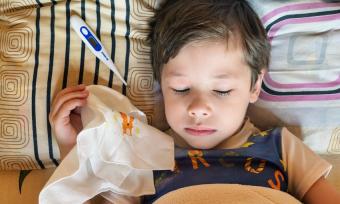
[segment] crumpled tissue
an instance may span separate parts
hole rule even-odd
[[[39,195],[39,204],[56,204],[58,203],[69,204],[83,203],[98,194],[105,192],[109,192],[112,202],[116,198],[121,204],[124,197],[137,197],[143,195],[155,193],[153,177],[153,170],[171,170],[175,167],[174,154],[174,143],[172,138],[159,130],[147,124],[147,122],[145,114],[132,105],[128,98],[118,92],[106,87],[97,85],[85,87],[90,91],[86,106],[82,108],[81,113],[82,122],[84,127],[77,137],[77,144],[60,164]]]

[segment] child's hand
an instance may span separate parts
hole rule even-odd
[[[79,86],[70,87],[66,88],[57,94],[52,104],[51,111],[49,115],[49,121],[53,130],[55,134],[56,138],[60,151],[60,156],[62,160],[76,143],[77,134],[83,129],[80,115],[79,108],[85,105],[89,92],[86,90],[84,85],[77,85]]]

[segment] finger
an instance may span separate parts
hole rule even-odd
[[[58,92],[53,101],[53,102],[59,100],[59,98],[66,94],[71,93],[69,92],[81,91],[85,89],[86,87],[85,85],[81,84],[79,85],[68,87],[64,89],[63,89],[59,92]]]
[[[89,93],[87,90],[81,90],[83,91],[70,92],[57,99],[54,104],[53,103],[50,114],[52,118],[59,110],[62,105],[68,101],[72,100],[73,99],[86,99],[88,97]]]
[[[63,125],[61,126],[67,125],[68,122],[69,124],[70,118],[70,112],[78,107],[83,107],[86,103],[86,99],[73,99],[75,100],[71,100],[61,105],[61,106],[59,110],[55,115],[51,117],[51,124],[56,125]]]
[[[56,100],[57,101],[66,94],[73,92],[85,90],[86,86],[83,84],[78,85],[69,87],[68,87],[62,90],[58,93],[54,99],[52,104],[53,106],[53,102],[54,104]]]
[[[71,101],[78,99],[87,100],[88,94],[89,93],[72,93],[74,94],[69,94],[65,96],[66,97],[60,99],[55,105],[55,106],[51,108],[51,113],[50,111],[49,117],[55,117],[55,116],[60,110],[63,104],[64,104]]]
[[[89,94],[88,92],[78,92],[74,93],[70,93],[59,99],[54,105],[51,109],[51,111],[49,115],[49,118],[54,118],[57,113],[61,110],[66,103],[71,104],[79,100],[84,100],[86,101]],[[74,108],[76,108],[75,106]]]

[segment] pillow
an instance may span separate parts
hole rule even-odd
[[[249,114],[254,123],[261,128],[266,128],[279,125],[285,125],[297,136],[301,138],[311,149],[319,153],[340,153],[340,55],[339,51],[340,39],[340,3],[328,3],[317,0],[278,1],[272,0],[248,0],[262,20],[272,46],[271,61],[268,72],[265,76],[259,101],[249,108]]]
[[[166,128],[162,107],[159,103],[159,85],[154,83],[153,74],[148,54],[150,49],[146,44],[148,18],[153,15],[152,9],[156,5],[155,1],[141,0],[127,1],[63,1],[59,0],[21,1],[1,0],[0,5],[0,170],[26,169],[37,169],[53,167],[58,165],[59,151],[48,121],[48,115],[50,111],[50,105],[55,95],[63,88],[81,83],[88,84],[98,84],[110,87],[126,95],[136,107],[146,113],[149,123],[161,129]],[[72,12],[82,17],[101,40],[120,72],[124,76],[130,87],[129,89],[122,85],[119,79],[87,49],[70,26],[70,16]]]

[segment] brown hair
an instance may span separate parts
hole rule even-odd
[[[151,61],[154,73],[155,79],[160,82],[163,65],[167,63],[170,59],[176,57],[182,47],[191,42],[214,40],[224,40],[228,43],[229,35],[239,36],[244,52],[244,59],[251,69],[252,76],[251,80],[252,87],[256,81],[261,70],[268,67],[270,55],[270,45],[267,39],[265,31],[260,20],[257,15],[245,0],[166,0],[156,12],[150,24],[151,31],[149,37],[149,41],[151,48]]]

